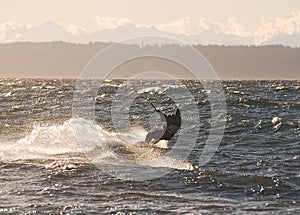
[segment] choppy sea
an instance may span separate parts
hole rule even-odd
[[[211,122],[213,106],[208,96],[213,93],[204,88],[200,81],[180,81],[180,84],[162,80],[135,80],[128,82],[113,80],[99,81],[99,85],[94,96],[87,98],[74,93],[77,85],[89,89],[89,80],[78,81],[74,80],[12,79],[0,79],[0,214],[242,214],[300,214],[300,81],[222,81],[226,111],[224,117],[225,129],[220,143],[205,164],[199,166],[199,159],[212,129]],[[183,126],[168,144],[169,150],[134,145],[143,140],[149,131],[159,124],[150,102],[163,112],[171,115],[176,105],[184,110],[182,116],[184,122]],[[180,98],[179,105],[175,98],[181,88],[188,89],[190,99]],[[184,158],[167,153],[173,150],[183,152]],[[125,90],[132,99],[126,97],[117,90],[121,88]],[[124,117],[130,130],[122,129]],[[135,84],[144,88],[133,93]],[[177,140],[184,144],[176,148]],[[94,113],[87,117],[84,113]],[[97,81],[93,80],[94,87]]]

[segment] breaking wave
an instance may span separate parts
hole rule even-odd
[[[167,156],[164,149],[141,146],[138,143],[144,140],[147,133],[147,131],[141,128],[135,128],[125,133],[117,133],[108,131],[95,123],[81,118],[72,118],[59,125],[55,125],[45,126],[35,123],[30,133],[18,140],[0,143],[0,159],[2,162],[27,161],[29,160],[37,162],[44,160],[73,160],[85,162],[90,162],[98,164],[108,165],[112,164],[117,165],[129,163],[133,163],[139,165],[155,167],[163,167],[179,169],[192,169],[192,165],[185,161],[183,162],[171,157]]]

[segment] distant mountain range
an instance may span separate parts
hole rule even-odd
[[[265,45],[278,44],[286,45],[294,47],[300,47],[300,34],[295,34],[291,35],[287,34],[281,34],[276,36],[275,36],[268,40],[261,45]]]
[[[155,35],[173,38],[190,44],[215,45],[254,45],[255,41],[253,37],[242,37],[234,35],[229,35],[222,33],[218,33],[213,30],[203,30],[200,34],[196,35],[173,34],[167,32],[161,31],[154,27],[138,27],[133,24],[126,24],[113,29],[107,29],[89,34],[74,34],[70,33],[62,26],[49,21],[40,25],[31,27],[19,27],[11,31],[6,33],[4,40],[0,41],[3,43],[20,41],[23,42],[28,41],[33,42],[60,41],[81,43],[85,43],[97,41],[106,42],[116,42],[131,38],[147,35]],[[264,42],[260,45],[278,44],[296,47],[300,47],[300,34],[289,35],[285,34],[282,34],[275,36]]]

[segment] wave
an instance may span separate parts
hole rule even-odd
[[[128,131],[120,133],[108,131],[104,129],[99,125],[94,122],[79,118],[72,118],[59,125],[42,126],[38,123],[35,123],[31,132],[19,140],[0,143],[0,161],[4,162],[25,161],[30,160],[36,162],[44,160],[70,160],[75,159],[84,162],[91,162],[98,165],[119,165],[130,164],[155,167],[163,167],[179,169],[192,169],[192,165],[187,162],[167,155],[166,150],[137,144],[145,139],[147,132],[141,128],[133,128]]]

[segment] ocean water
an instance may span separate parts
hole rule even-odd
[[[205,165],[199,165],[199,159],[212,129],[211,122],[213,105],[209,98],[210,92],[198,81],[170,81],[156,80],[124,82],[120,80],[95,81],[21,79],[0,79],[0,214],[169,214],[296,214],[300,212],[300,81],[222,81],[226,105],[225,130],[220,144],[210,160]],[[160,125],[148,101],[162,111],[171,114],[176,104],[184,110],[182,116],[184,125],[169,143],[169,150],[134,145],[144,139],[148,131]],[[78,86],[89,91],[91,86],[97,86],[95,95],[83,92],[81,96],[75,93]],[[176,97],[182,88],[191,93],[176,101]],[[131,129],[122,129],[124,124],[119,124],[125,117],[128,122],[126,126]],[[127,97],[120,93],[119,89],[125,89]],[[134,93],[136,85],[144,87]],[[185,143],[176,148],[177,141]],[[169,154],[170,150],[177,153]]]

